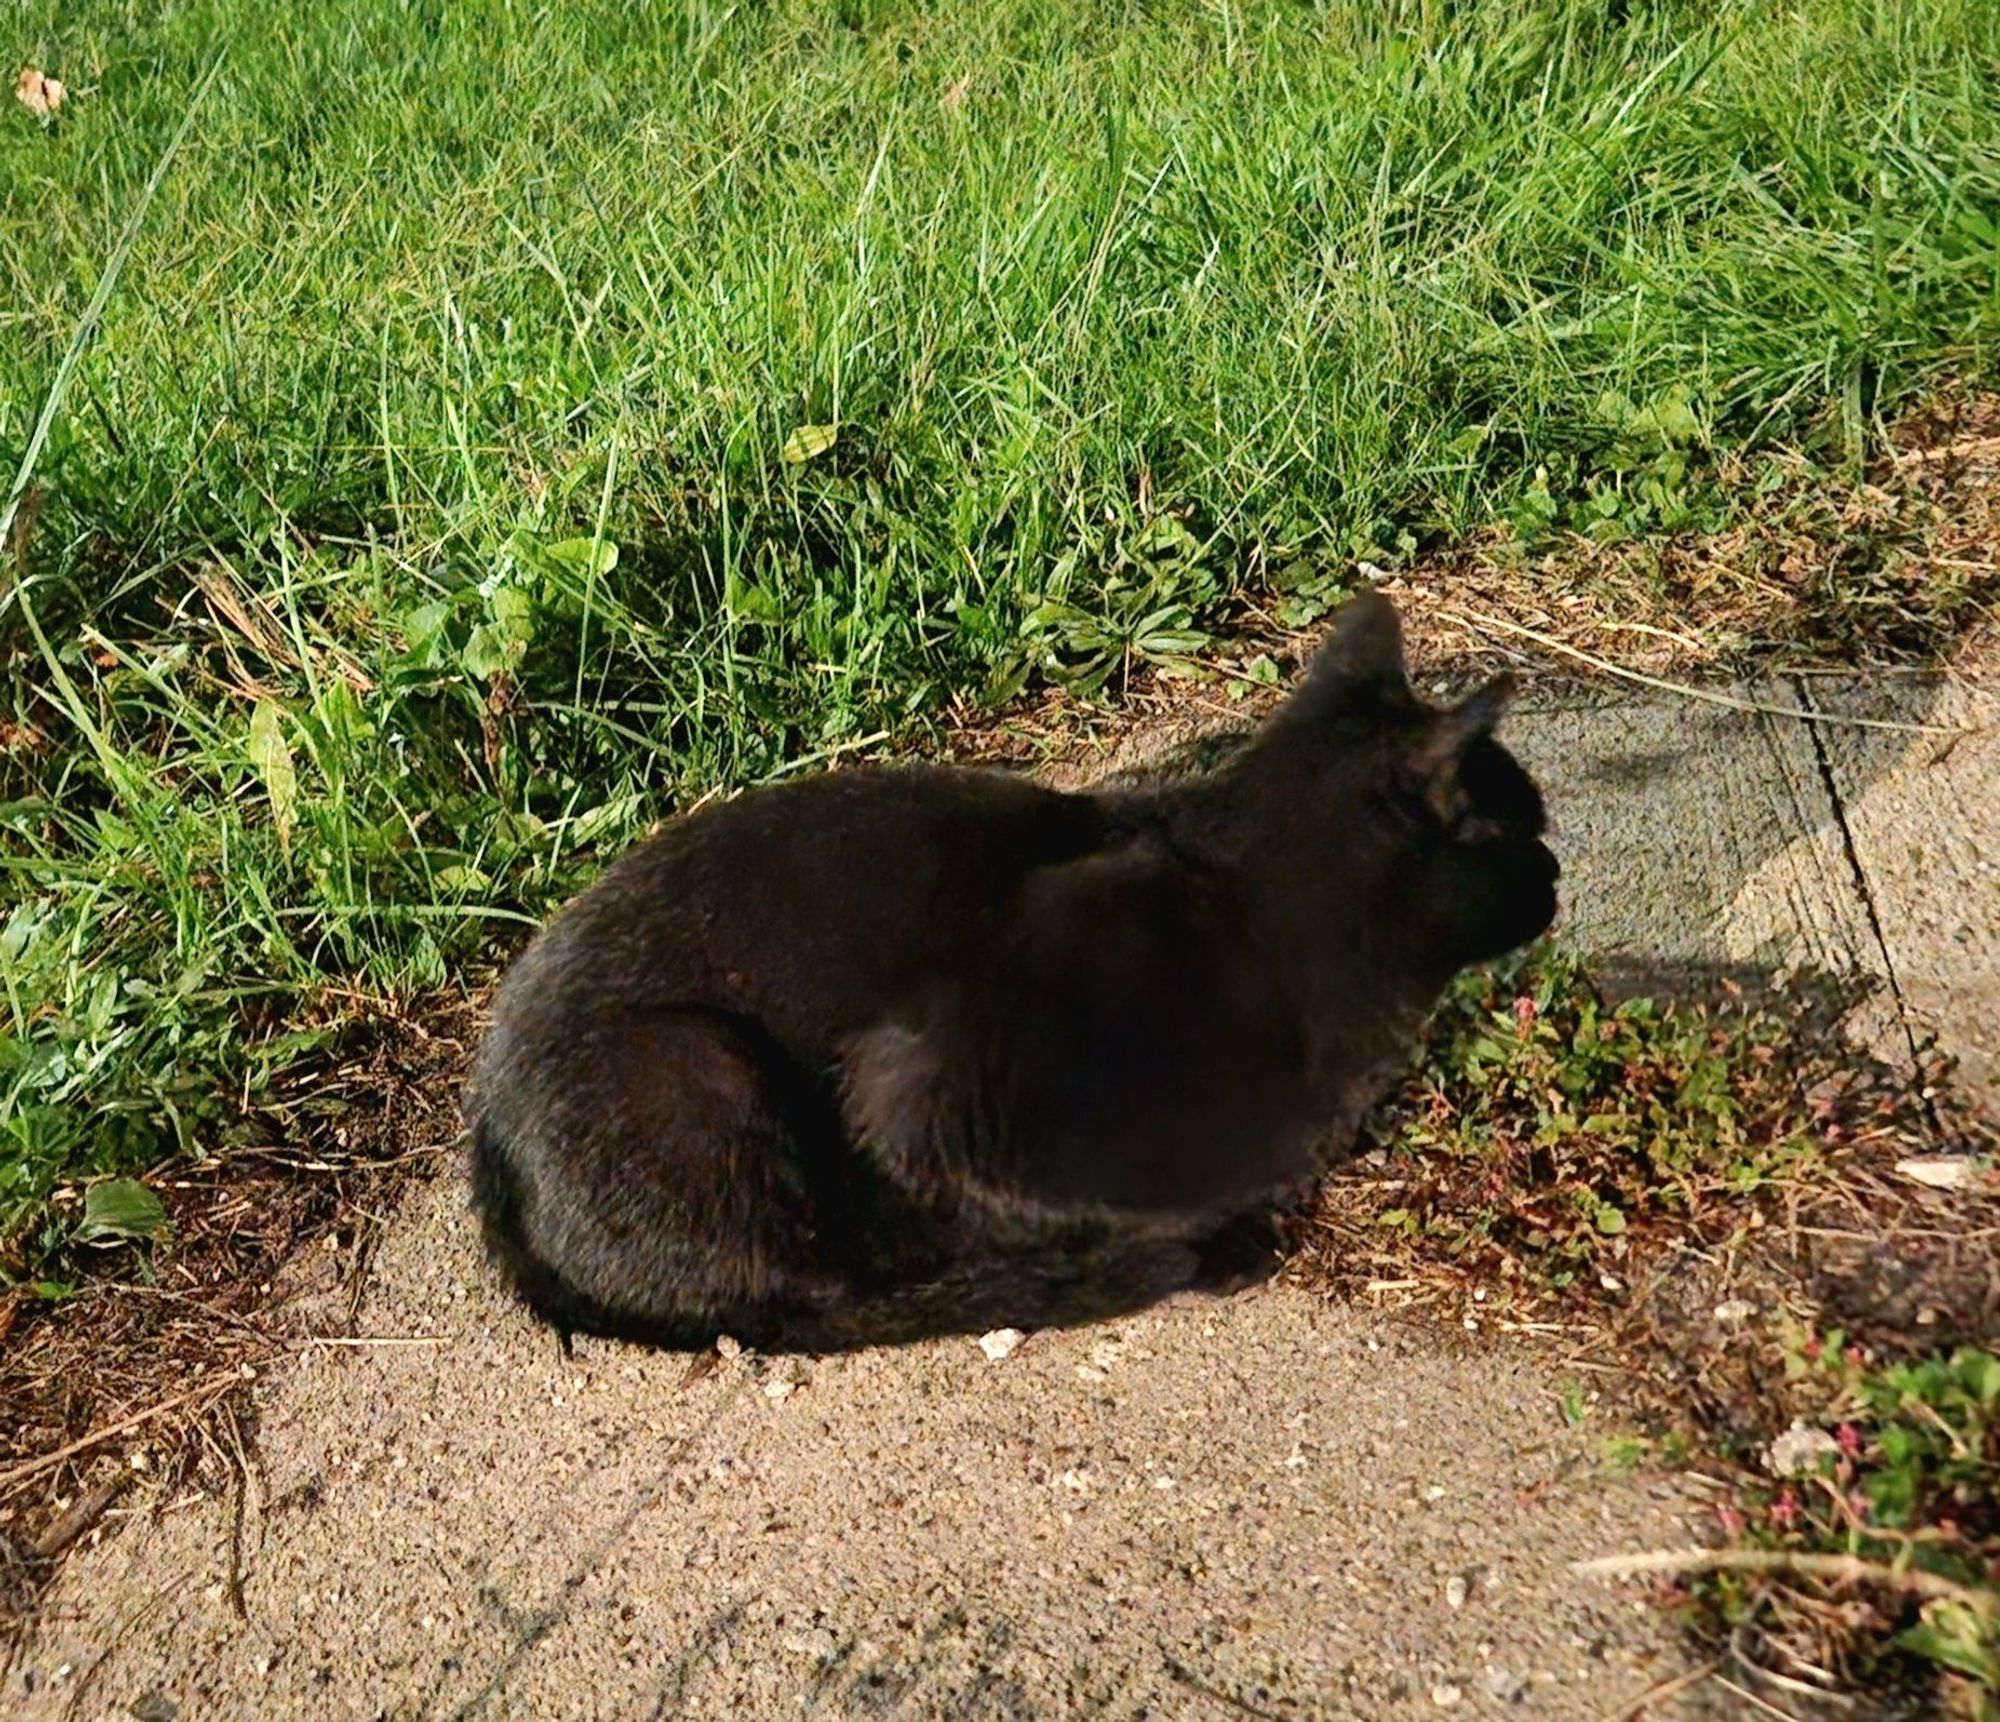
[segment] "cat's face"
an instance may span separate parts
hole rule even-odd
[[[1439,942],[1443,958],[1454,966],[1490,959],[1532,941],[1549,927],[1557,911],[1558,864],[1542,839],[1545,826],[1541,795],[1523,768],[1490,733],[1479,733],[1463,743],[1441,795],[1426,796],[1428,819],[1419,815],[1425,866],[1413,902]]]
[[[1372,593],[1345,606],[1301,691],[1278,713],[1259,742],[1263,798],[1278,811],[1295,866],[1310,873],[1327,908],[1348,922],[1340,936],[1389,945],[1442,975],[1524,945],[1546,930],[1556,914],[1557,862],[1544,843],[1545,811],[1537,785],[1493,733],[1512,689],[1504,677],[1454,707],[1438,708],[1420,701],[1407,681],[1396,614],[1386,599]]]

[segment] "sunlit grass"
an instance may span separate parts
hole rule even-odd
[[[696,4],[31,0],[9,12],[0,51],[61,76],[73,94],[56,124],[0,113],[0,462],[11,469],[127,214],[218,50],[224,67],[145,226],[40,462],[40,520],[18,566],[55,662],[2,598],[0,1238],[34,1222],[53,1181],[219,1140],[324,988],[404,987],[462,974],[679,794],[907,732],[946,701],[1191,649],[1232,590],[1280,571],[1313,602],[1352,568],[1500,515],[1533,524],[1609,496],[1629,531],[1671,525],[1700,505],[1707,453],[1782,437],[1855,460],[1878,409],[1939,375],[1990,376],[2000,292],[2000,11],[1979,0],[1795,4],[1048,5]]]

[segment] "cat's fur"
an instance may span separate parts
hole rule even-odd
[[[1218,771],[1151,790],[1062,794],[1004,774],[930,768],[853,770],[754,791],[672,822],[556,917],[506,977],[470,1090],[474,1191],[491,1249],[532,1307],[557,1327],[695,1348],[725,1333],[765,1349],[828,1349],[943,1332],[1076,1321],[1137,1307],[1194,1280],[1346,1142],[1385,1069],[1456,970],[1530,940],[1552,919],[1556,873],[1534,784],[1491,735],[1504,688],[1439,711],[1410,691],[1393,608],[1376,595],[1347,606],[1303,687]]]

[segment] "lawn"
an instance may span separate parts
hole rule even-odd
[[[875,747],[921,745],[938,715],[1055,676],[1110,695],[1131,656],[1182,663],[1246,589],[1309,618],[1366,559],[1387,565],[1480,524],[1653,534],[1728,515],[1717,459],[1789,442],[1832,468],[1864,459],[1882,413],[1941,378],[1991,382],[2000,327],[2000,9],[1987,0],[1807,0],[1790,6],[1494,0],[1058,7],[1047,0],[534,6],[501,0],[16,0],[0,30],[0,69],[40,66],[71,92],[49,124],[12,101],[0,115],[0,483],[10,483],[84,310],[173,135],[190,123],[66,391],[0,568],[0,1274],[51,1272],[76,1216],[51,1191],[271,1128],[257,1110],[360,1000],[466,982],[596,864],[680,798]]]

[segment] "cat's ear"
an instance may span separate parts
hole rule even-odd
[[[1407,706],[1414,702],[1404,663],[1402,632],[1394,606],[1386,596],[1372,590],[1350,600],[1337,612],[1334,623],[1293,703],[1297,715],[1311,720],[1360,710]]]
[[[1477,744],[1490,739],[1516,690],[1515,677],[1503,671],[1458,703],[1435,713],[1417,737],[1407,757],[1406,770],[1417,781],[1434,810],[1449,826],[1460,823],[1471,809],[1461,772],[1468,754]]]
[[[1461,754],[1475,739],[1492,734],[1517,691],[1516,677],[1510,672],[1501,672],[1476,689],[1458,704],[1441,712],[1434,727],[1438,740],[1455,754]]]

